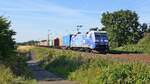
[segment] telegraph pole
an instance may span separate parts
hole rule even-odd
[[[47,45],[49,46],[50,38],[50,30],[48,28],[48,36],[47,43],[48,41]]]

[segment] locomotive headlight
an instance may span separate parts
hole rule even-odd
[[[104,40],[104,42],[108,42],[108,40]]]
[[[99,40],[94,40],[97,42],[99,42]]]

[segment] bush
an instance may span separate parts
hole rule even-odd
[[[111,84],[123,84],[121,83],[126,84],[148,84],[150,81],[150,72],[149,70],[150,68],[143,64],[131,63],[132,64],[128,63],[130,64],[116,64],[103,69],[102,70],[101,74],[102,73],[98,78],[100,82],[101,81],[103,83],[108,84],[106,83]]]
[[[25,52],[18,52],[20,51],[12,53],[11,54],[11,58],[7,59],[7,62],[6,60],[0,63],[4,65],[0,65],[0,74],[3,74],[1,75],[0,76],[0,84],[36,84],[36,80],[33,79],[32,73],[28,70],[27,65],[27,63],[26,63],[28,59],[26,56],[27,55],[25,54],[29,52],[24,53]]]
[[[144,37],[144,38],[141,39],[138,43],[139,44],[132,44],[124,46],[117,48],[113,49],[119,51],[123,51],[135,53],[141,53],[150,54],[150,34],[147,33]]]
[[[110,64],[106,67],[107,66],[99,67],[89,67],[85,69],[81,68],[70,74],[69,79],[73,80],[77,80],[81,82],[81,84],[148,84],[150,81],[150,70],[149,72],[150,67],[146,67],[148,66],[144,64],[132,63],[134,64],[130,63],[132,64],[129,63],[125,64],[117,64],[113,63],[115,64]]]
[[[0,75],[1,73],[0,78],[0,84],[36,84],[36,81],[34,80],[26,79],[22,77],[18,77],[12,73],[10,69],[5,67],[4,65],[0,65]]]

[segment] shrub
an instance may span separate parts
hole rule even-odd
[[[102,74],[98,77],[100,78],[98,78],[100,82],[107,84],[123,84],[121,83],[126,84],[148,84],[150,81],[150,70],[149,72],[150,67],[147,67],[147,66],[143,64],[131,63],[131,64],[129,63],[127,64],[116,64],[103,69],[102,70]]]
[[[4,65],[0,65],[0,75],[1,73],[0,78],[0,84],[36,84],[36,81],[34,80],[26,79],[22,77],[18,77],[12,73],[10,69],[5,67]]]
[[[138,43],[139,44],[134,44],[126,45],[115,49],[113,50],[124,51],[131,53],[129,52],[136,53],[141,53],[150,54],[150,34],[146,34],[144,37],[144,38],[141,39]]]

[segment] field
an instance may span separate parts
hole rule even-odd
[[[115,54],[117,55],[112,54],[108,54],[106,55],[89,53],[79,52],[68,50],[51,49],[45,48],[38,48],[36,47],[32,49],[32,51],[36,60],[39,61],[40,66],[48,70],[48,71],[56,73],[66,78],[67,79],[77,81],[82,84],[127,84],[148,84],[150,81],[150,70],[149,61],[150,60],[146,61],[145,60],[146,59],[150,57],[149,55],[139,54],[137,55],[142,55],[143,60],[139,60],[141,56],[137,56],[133,54],[121,54],[123,55]]]

